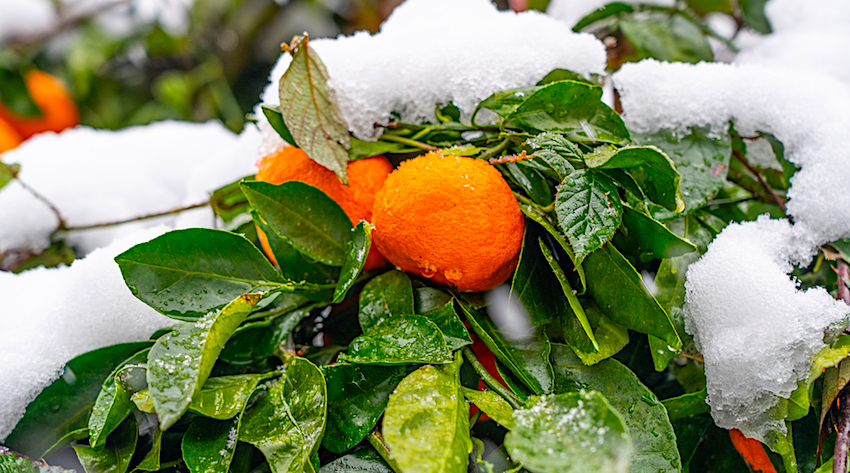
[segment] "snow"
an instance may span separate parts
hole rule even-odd
[[[189,23],[189,12],[195,0],[61,0],[63,12],[67,17],[89,16],[97,12],[97,24],[105,31],[116,36],[124,36],[152,24],[158,24],[171,34],[183,35],[188,31]]]
[[[0,314],[0,361],[0,442],[7,437],[24,413],[26,406],[46,387],[61,375],[64,364],[73,357],[94,349],[118,343],[145,340],[157,329],[170,326],[174,321],[161,315],[134,297],[124,283],[120,271],[113,258],[133,245],[156,237],[170,228],[159,226],[116,241],[67,267],[34,269],[18,275],[0,272],[0,298],[3,302],[3,310]]]
[[[58,134],[52,133],[39,134],[1,157],[4,162],[21,164],[19,179],[55,205],[69,227],[120,221],[167,211],[208,200],[210,192],[238,179],[255,173],[256,150],[260,142],[259,131],[250,124],[241,135],[236,135],[217,122],[198,124],[168,121],[114,131],[77,127]],[[0,191],[0,251],[23,249],[38,252],[49,246],[51,233],[57,228],[58,220],[51,210],[18,182],[14,181]],[[155,225],[167,224],[181,228],[193,226],[211,226],[214,220],[211,208],[205,207],[190,212],[101,229],[69,232],[65,239],[83,254],[110,243],[112,239]]]
[[[12,38],[26,37],[38,34],[48,29],[56,20],[56,13],[50,0],[0,0],[0,43]]]
[[[670,131],[686,135],[690,126],[708,127],[715,133],[723,133],[731,120],[740,134],[750,136],[760,131],[771,133],[785,146],[786,158],[801,168],[792,179],[787,209],[795,224],[762,218],[754,222],[729,225],[714,241],[705,255],[687,271],[685,316],[687,331],[694,334],[697,347],[705,358],[709,400],[715,422],[722,427],[740,429],[746,436],[766,441],[771,431],[785,432],[785,424],[776,420],[781,404],[779,398],[787,398],[799,380],[806,376],[812,355],[824,347],[823,336],[848,319],[849,307],[834,301],[823,289],[799,291],[787,274],[794,265],[808,265],[818,245],[850,235],[850,195],[841,191],[849,180],[848,153],[842,137],[850,124],[845,112],[850,106],[850,91],[834,78],[819,74],[761,65],[671,64],[648,60],[624,66],[613,78],[615,87],[620,91],[626,125],[634,132]]]
[[[564,22],[571,28],[587,15],[608,4],[613,2],[609,0],[552,0],[549,4],[546,11],[547,14]],[[647,4],[667,6],[673,6],[676,0],[651,0],[645,1],[627,0],[620,3],[633,4]]]
[[[463,119],[468,119],[477,103],[497,90],[532,85],[553,69],[566,68],[581,74],[603,73],[606,59],[604,47],[593,35],[573,33],[566,25],[539,12],[500,12],[487,0],[408,0],[394,10],[376,35],[363,31],[333,39],[316,39],[309,42],[328,69],[330,87],[334,90],[343,117],[354,135],[362,139],[374,139],[381,131],[374,128],[374,123],[387,124],[394,111],[403,121],[414,122],[434,119],[435,104],[452,102],[461,109]],[[269,83],[261,97],[263,103],[279,104],[278,84],[292,57],[283,53],[271,73]],[[277,137],[267,135],[266,150],[282,146],[284,142]]]

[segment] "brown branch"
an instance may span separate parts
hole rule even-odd
[[[732,153],[738,161],[742,163],[755,177],[759,183],[764,189],[778,205],[782,209],[783,213],[786,213],[785,200],[777,195],[775,191],[771,188],[764,178],[743,156],[739,151],[733,149]]]
[[[843,473],[847,472],[848,455],[848,449],[850,449],[850,390],[844,388],[836,400],[838,411],[838,421],[836,427],[836,437],[833,461],[833,473]]]
[[[116,7],[130,4],[130,0],[116,0],[116,1],[102,5],[98,8],[87,11],[77,15],[61,18],[50,30],[26,36],[14,37],[7,41],[7,45],[16,50],[22,50],[32,45],[42,43],[58,36],[67,30],[74,28],[83,22],[107,12]]]
[[[844,260],[839,258],[837,261],[837,266],[836,270],[837,276],[838,294],[838,298],[846,304],[850,305],[850,288],[848,288],[845,282],[846,280],[850,280],[850,267]]]
[[[210,201],[207,201],[199,203],[175,209],[168,211],[141,216],[123,220],[89,225],[65,227],[58,229],[67,232],[74,231],[80,231],[106,227],[113,226],[165,216],[210,205]]]

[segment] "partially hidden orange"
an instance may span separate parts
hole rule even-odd
[[[300,181],[320,189],[332,199],[339,204],[354,226],[361,220],[371,222],[374,197],[393,168],[383,154],[349,162],[347,166],[348,185],[341,184],[333,172],[310,159],[304,151],[299,148],[288,146],[262,159],[258,164],[257,180],[274,184],[280,184],[290,181]],[[364,266],[366,270],[382,267],[388,262],[373,245]],[[260,241],[267,255],[276,263],[266,237],[260,230]]]
[[[15,129],[22,139],[27,139],[35,134],[47,131],[58,132],[79,124],[79,115],[77,106],[72,97],[59,79],[49,74],[39,70],[31,70],[25,76],[25,83],[32,99],[42,112],[40,117],[29,117],[18,115],[0,103],[0,118],[6,121]]]
[[[483,160],[436,153],[430,153],[404,162],[388,177],[382,189],[377,193],[373,210],[374,243],[390,262],[404,270],[452,287],[460,291],[475,292],[492,289],[505,281],[513,272],[517,264],[524,234],[524,217],[510,188],[499,171]]]
[[[22,140],[18,133],[9,123],[2,119],[0,119],[0,154],[1,154],[18,146]]]

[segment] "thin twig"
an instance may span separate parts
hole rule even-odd
[[[115,2],[103,4],[98,7],[74,16],[68,16],[59,20],[50,30],[26,36],[14,37],[7,41],[7,45],[16,50],[22,50],[32,45],[42,43],[58,36],[67,30],[71,29],[83,22],[107,12],[112,9],[121,6],[129,5],[132,0],[116,0]]]
[[[770,187],[764,178],[743,156],[738,150],[732,150],[732,154],[753,174],[759,183],[771,197],[779,206],[782,210],[786,214],[785,200],[777,195],[775,191]]]
[[[48,199],[27,184],[19,178],[17,178],[18,183],[26,190],[32,194],[33,196],[46,205],[57,218],[59,222],[59,228],[64,230],[65,226],[65,222],[62,216],[60,211]]]
[[[145,220],[179,213],[185,211],[210,205],[210,201],[203,202],[175,209],[168,211],[141,216],[123,220],[89,225],[64,227],[59,229],[67,232],[88,230],[93,229],[119,225],[132,222]]]
[[[833,473],[847,473],[848,451],[850,444],[850,390],[844,389],[839,395],[836,401],[838,410],[838,421],[836,427],[837,434],[835,444],[833,462]]]
[[[850,279],[850,267],[844,260],[839,258],[837,261],[837,266],[836,270],[837,276],[838,294],[838,298],[842,300],[846,304],[850,305],[850,288],[848,288],[845,282],[846,280]]]

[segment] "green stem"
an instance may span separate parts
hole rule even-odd
[[[492,157],[497,155],[504,151],[510,143],[510,140],[506,138],[506,139],[502,140],[499,144],[494,147],[489,149],[480,155],[478,159],[483,159],[488,160]]]
[[[522,409],[522,401],[512,392],[506,388],[497,380],[488,373],[486,369],[476,357],[473,351],[467,346],[462,349],[462,353],[464,357],[471,365],[485,384],[492,390],[498,394],[515,409]]]
[[[470,425],[470,430],[473,428],[482,414],[483,411],[479,408],[479,410],[471,417],[469,421]]]
[[[402,473],[401,469],[393,457],[389,449],[384,442],[384,440],[380,432],[376,430],[371,433],[368,437],[368,440],[373,447],[377,450],[379,454],[395,473]]]
[[[552,203],[546,206],[542,206],[536,203],[531,199],[516,192],[513,192],[514,196],[519,200],[525,204],[533,207],[537,210],[544,213],[548,213],[554,210],[555,202]]]
[[[426,144],[412,139],[394,135],[384,134],[378,139],[386,141],[395,142],[405,144],[417,148],[428,151],[434,151],[438,149],[437,147]]]

